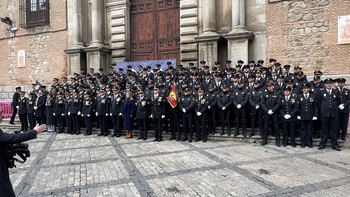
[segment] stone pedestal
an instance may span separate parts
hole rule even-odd
[[[234,29],[229,33],[223,36],[228,40],[228,59],[229,59],[233,62],[237,62],[237,60],[242,60],[247,64],[248,64],[249,58],[249,49],[248,45],[250,40],[251,40],[255,37],[254,36],[253,32],[251,32],[239,27]]]
[[[65,52],[68,56],[68,68],[67,75],[72,77],[73,73],[79,73],[80,71],[82,59],[82,54],[83,50],[80,48],[72,48],[74,49],[69,49],[65,50]]]
[[[199,44],[199,59],[200,61],[203,60],[207,62],[207,66],[208,64],[211,68],[213,66],[215,61],[217,61],[218,55],[218,41],[220,37],[220,35],[215,33],[211,33],[207,32],[208,33],[203,33],[203,34],[197,37],[195,37],[196,42]]]
[[[86,51],[87,61],[87,68],[94,68],[96,72],[99,68],[103,68],[105,72],[111,64],[110,59],[110,49],[103,47],[89,47],[84,49],[85,53]]]

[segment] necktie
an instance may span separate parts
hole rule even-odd
[[[308,99],[308,94],[305,94],[305,98]]]

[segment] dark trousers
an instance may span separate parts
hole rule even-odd
[[[207,114],[203,114],[200,116],[196,116],[196,139],[199,140],[204,139],[202,140],[207,139],[208,134],[207,123]]]
[[[147,138],[147,118],[142,118],[144,119],[137,119],[137,122],[140,133],[140,136],[142,139]]]
[[[215,134],[215,126],[216,128],[215,120],[217,116],[216,112],[217,110],[217,108],[216,107],[212,107],[212,108],[208,110],[208,133],[213,134]]]
[[[21,131],[27,131],[28,129],[28,123],[27,114],[19,114],[19,118],[21,123]]]
[[[55,118],[56,116],[56,121],[58,129],[59,134],[60,133],[64,131],[64,116],[60,115],[58,115],[56,114]]]
[[[72,125],[70,115],[66,115],[65,118],[67,130],[67,133],[71,133],[72,131]]]
[[[169,112],[170,120],[170,125],[169,129],[171,133],[171,138],[175,138],[176,134],[178,135],[178,138],[180,138],[179,119],[178,121],[178,112],[176,108],[171,108]]]
[[[92,119],[90,115],[90,117],[84,116],[85,128],[86,126],[85,134],[87,135],[91,135],[92,133]]]
[[[258,126],[260,132],[262,132],[263,124],[263,111],[260,109],[256,109],[252,107],[251,124],[251,129],[254,130],[256,129],[256,125],[257,121],[258,123],[259,128]]]
[[[33,113],[28,113],[27,116],[28,116],[29,128],[30,130],[34,128],[35,127],[34,123],[35,125],[35,117]]]
[[[278,114],[279,113],[275,112],[271,115],[270,115],[267,113],[264,114],[264,124],[263,135],[266,139],[269,133],[269,129],[270,125],[271,125],[272,131],[274,134],[276,138],[276,142],[278,140],[279,142],[279,136],[280,138],[278,127]],[[271,124],[270,123],[271,121]]]
[[[240,109],[235,109],[235,114],[236,118],[235,116],[236,130],[237,128],[236,135],[240,134],[239,133],[239,130],[238,130],[240,126],[240,122],[241,124],[242,130],[242,134],[245,135],[246,131],[246,121],[247,123],[246,116],[246,109],[247,108],[243,107]]]
[[[44,121],[44,117],[41,117],[35,116],[36,124],[40,124],[39,125],[46,123]]]
[[[79,134],[80,132],[80,124],[79,115],[78,117],[77,113],[72,113],[70,114],[72,125],[72,133],[75,134]]]
[[[337,139],[340,137],[345,138],[347,133],[348,125],[349,117],[349,113],[339,113],[339,122],[340,120],[339,127],[339,131]]]
[[[295,144],[296,130],[296,122],[294,121],[287,121],[289,122],[284,122],[282,123],[283,127],[283,144],[286,145],[288,144],[289,137],[290,135],[291,140],[291,144],[293,145]]]
[[[120,116],[118,115],[112,115],[113,132],[114,135],[120,135],[121,133],[122,128],[121,125],[121,121],[122,121]]]
[[[339,117],[321,117],[322,128],[321,129],[321,139],[320,146],[326,146],[328,135],[330,138],[332,147],[337,146],[338,146],[337,137],[338,137],[339,121]]]
[[[13,124],[14,122],[14,120],[18,110],[16,107],[17,106],[12,106],[12,111],[13,109],[10,121],[10,124]]]
[[[98,115],[98,119],[100,130],[100,134],[106,135],[108,134],[107,131],[106,118],[105,114],[101,115]]]
[[[153,118],[153,122],[155,135],[155,139],[162,139],[162,131],[163,133],[162,124],[162,119],[160,118]]]
[[[313,125],[313,121],[311,120],[300,120],[300,129],[301,145],[312,145],[312,137]]]
[[[231,109],[229,107],[228,109],[222,110],[221,111],[221,127],[222,129],[225,128],[225,124],[228,129],[232,128],[231,127],[230,118]],[[225,123],[226,121],[226,125]]]
[[[192,127],[193,121],[193,114],[191,113],[182,113],[182,122],[184,137],[184,139],[188,139],[186,138],[190,137],[188,138],[192,139],[193,131]]]

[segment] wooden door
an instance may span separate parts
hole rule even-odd
[[[179,8],[180,0],[131,0],[131,25],[130,29],[131,35],[131,61],[153,60],[162,59],[176,59],[179,64],[180,60],[180,12]]]

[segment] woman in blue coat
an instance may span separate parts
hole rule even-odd
[[[122,110],[124,121],[124,126],[127,131],[127,135],[126,138],[132,138],[132,132],[134,125],[134,119],[136,112],[136,106],[135,101],[131,92],[128,92],[127,91],[125,100],[123,102],[122,106]]]

